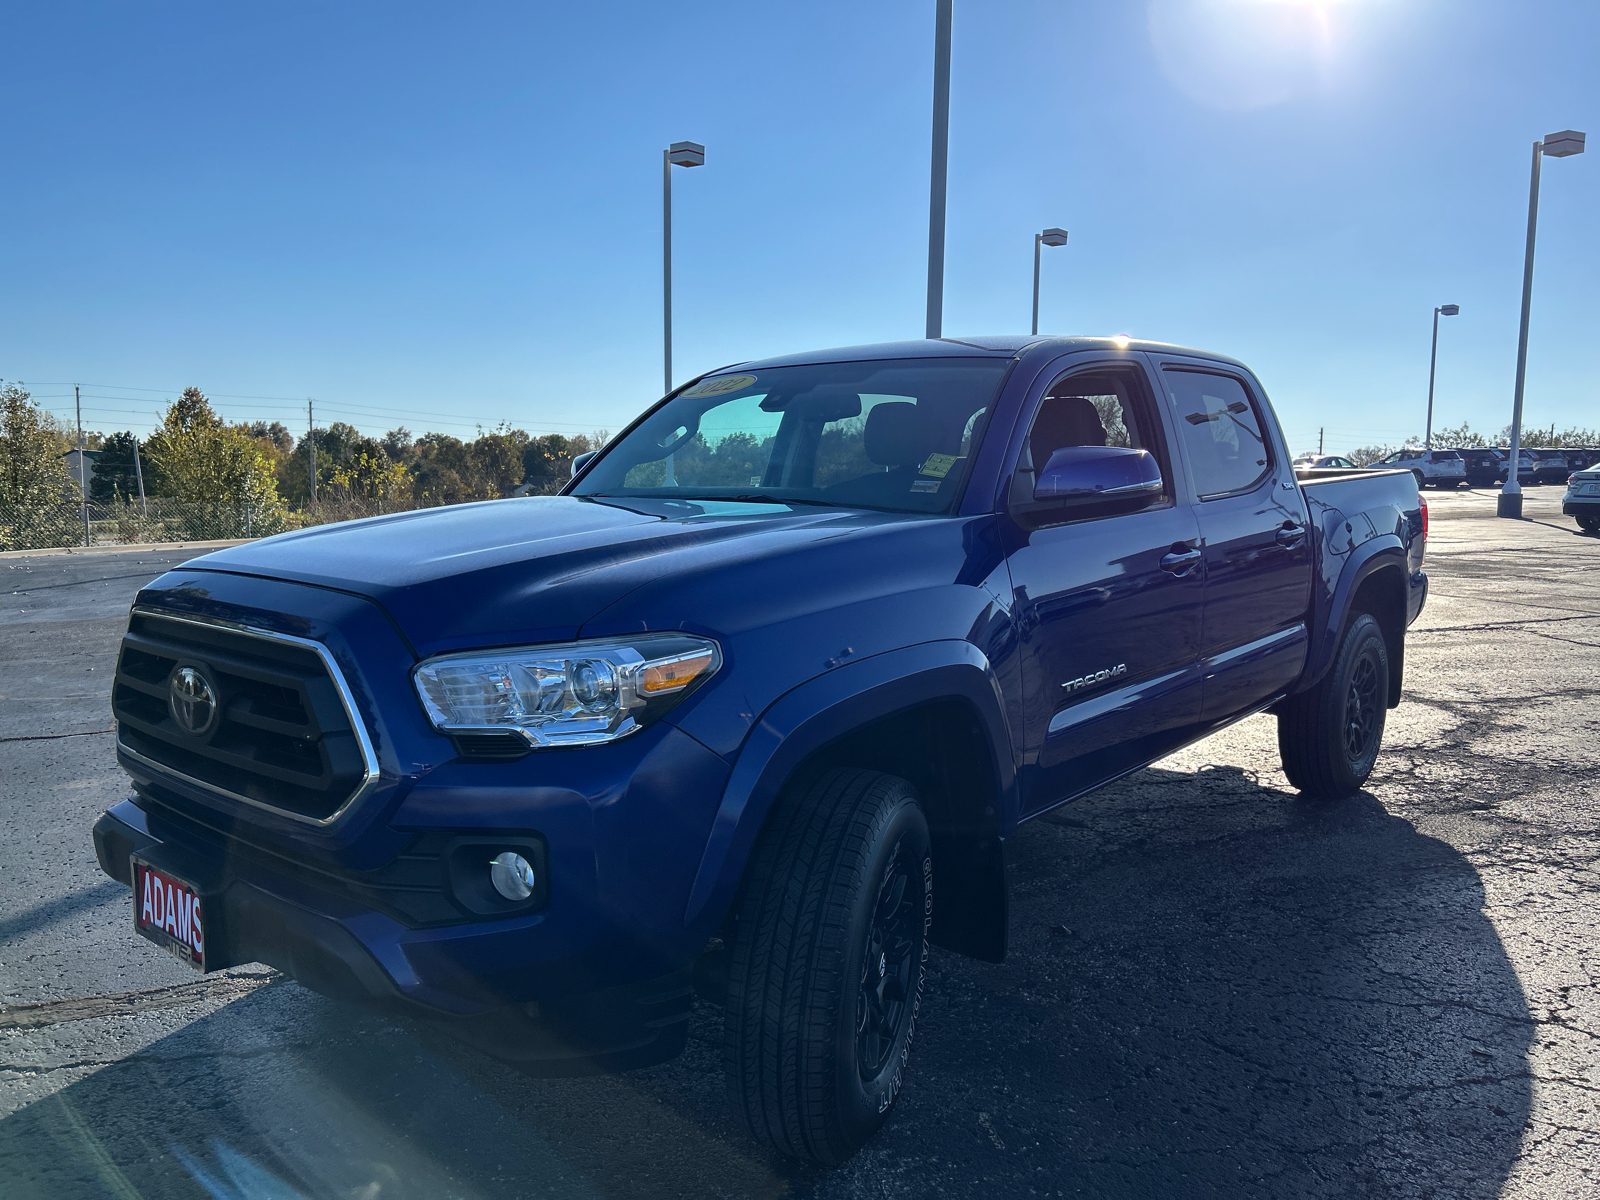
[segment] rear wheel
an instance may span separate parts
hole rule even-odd
[[[1389,667],[1386,643],[1379,623],[1369,614],[1358,614],[1345,633],[1333,665],[1317,686],[1286,701],[1279,713],[1279,746],[1283,767],[1291,785],[1308,796],[1332,799],[1359,791],[1372,771],[1381,744],[1389,691]]]
[[[1419,490],[1427,486],[1427,482],[1424,473],[1420,471],[1413,471]]]
[[[1584,516],[1576,517],[1577,523],[1582,530],[1586,532],[1600,532],[1600,517]]]
[[[782,804],[764,832],[739,902],[730,956],[724,1058],[730,1098],[756,1140],[781,1154],[835,1166],[855,1153],[888,1118],[905,1078],[909,1049],[925,980],[932,901],[931,839],[925,817],[911,784],[882,772],[837,768]]]

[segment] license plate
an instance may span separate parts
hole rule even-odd
[[[1600,495],[1600,483],[1589,483],[1576,490],[1586,495]]]
[[[165,870],[156,868],[136,857],[132,859],[134,888],[134,907],[136,932],[162,947],[174,956],[202,972],[206,970],[204,930],[201,892],[194,885]]]

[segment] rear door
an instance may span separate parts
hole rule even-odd
[[[1035,813],[1162,753],[1192,736],[1200,706],[1198,662],[1203,594],[1199,529],[1190,506],[1179,499],[1166,425],[1144,368],[1125,359],[1045,372],[1029,398],[1011,454],[1011,497],[1031,498],[1035,465],[1042,465],[1054,450],[1073,445],[1116,445],[1146,449],[1160,461],[1166,490],[1160,500],[1136,511],[1078,510],[1041,526],[1006,513],[1002,518],[1021,655],[1023,733],[1022,812]]]
[[[1307,619],[1312,583],[1312,547],[1306,503],[1294,481],[1288,455],[1252,379],[1243,372],[1202,360],[1162,361],[1160,374],[1186,465],[1203,546],[1206,584],[1200,659],[1203,677],[1202,721],[1211,723],[1244,713],[1281,693],[1303,670],[1308,647]]]

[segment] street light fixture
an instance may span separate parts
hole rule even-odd
[[[1041,245],[1056,247],[1067,245],[1068,231],[1052,226],[1035,235],[1033,274],[1033,296],[1031,333],[1036,336],[1038,332],[1038,318],[1039,310]]]
[[[1459,305],[1453,304],[1435,306],[1433,320],[1432,347],[1430,358],[1430,370],[1425,441],[1425,449],[1432,451],[1431,435],[1439,316],[1457,316],[1460,310]]]
[[[1563,130],[1533,143],[1529,209],[1513,412],[1506,483],[1497,501],[1497,516],[1520,519],[1522,511],[1522,496],[1518,476],[1527,347],[1531,307],[1531,296],[1541,164],[1542,156],[1562,158],[1582,153],[1585,147],[1585,133],[1573,130]]]

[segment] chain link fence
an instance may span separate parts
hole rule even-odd
[[[134,545],[259,537],[306,527],[439,506],[435,503],[406,500],[374,501],[351,499],[320,502],[315,508],[293,509],[282,506],[255,506],[224,502],[187,502],[168,498],[83,504],[71,501],[23,508],[0,505],[0,550],[45,549],[106,545]]]

